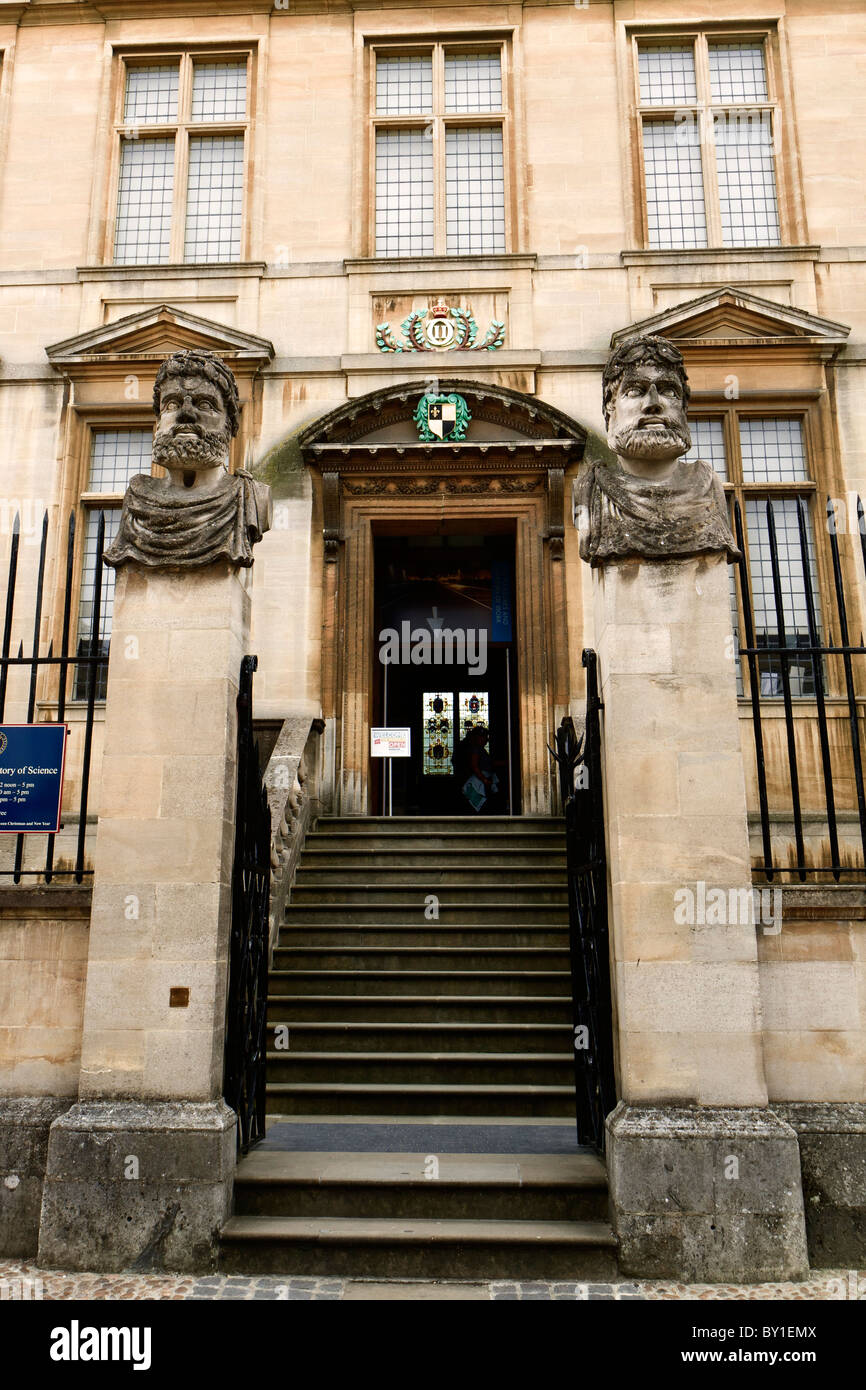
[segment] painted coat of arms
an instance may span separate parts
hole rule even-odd
[[[391,327],[387,322],[376,326],[376,341],[380,352],[473,351],[493,351],[502,346],[505,334],[504,321],[493,320],[483,339],[478,341],[479,327],[470,312],[457,307],[450,307],[440,300],[429,309],[412,312],[401,324],[401,340],[397,340]]]
[[[444,395],[424,395],[420,400],[413,418],[419,432],[420,441],[427,443],[449,441],[454,442],[465,440],[466,429],[471,421],[471,415],[465,398],[455,393]]]

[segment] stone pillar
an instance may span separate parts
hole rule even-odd
[[[228,1212],[235,1159],[235,1116],[221,1099],[236,781],[236,699],[241,660],[247,649],[251,602],[237,567],[223,560],[182,574],[127,565],[118,571],[113,622],[83,1035],[79,1102],[51,1127],[38,1257],[42,1267],[112,1270],[126,1268],[204,1269],[213,1263],[219,1229]]]
[[[605,786],[612,950],[620,1103],[608,1120],[608,1153],[613,1211],[623,1273],[709,1281],[798,1277],[808,1267],[796,1132],[767,1108],[756,933],[764,928],[754,920],[745,793],[731,633],[728,567],[723,553],[667,560],[619,559],[594,569],[595,632],[603,707]]]

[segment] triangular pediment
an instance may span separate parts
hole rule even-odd
[[[681,344],[739,343],[745,346],[766,343],[838,348],[844,344],[850,332],[849,327],[727,285],[663,311],[615,332],[610,340],[612,348],[629,336],[658,335]]]
[[[195,348],[207,349],[235,363],[247,361],[255,365],[269,361],[274,357],[274,346],[268,341],[165,303],[125,317],[46,348],[46,353],[52,365],[65,367],[77,364],[91,364],[119,359],[159,360],[174,351]]]

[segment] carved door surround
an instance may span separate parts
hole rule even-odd
[[[473,416],[464,442],[420,444],[413,416],[424,388],[418,385],[392,386],[347,403],[302,431],[299,444],[320,490],[324,540],[322,686],[323,715],[331,736],[325,742],[331,764],[323,780],[332,787],[333,810],[341,814],[368,814],[370,801],[369,729],[372,721],[376,654],[374,627],[374,540],[377,528],[392,534],[430,529],[513,530],[515,537],[515,621],[523,814],[549,814],[552,809],[552,785],[547,748],[558,720],[568,707],[568,662],[563,561],[564,471],[581,460],[586,434],[577,423],[545,403],[502,387],[478,382],[439,379],[438,393],[460,393]]]

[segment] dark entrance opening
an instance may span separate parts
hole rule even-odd
[[[399,537],[384,531],[375,535],[374,723],[381,727],[410,729],[410,756],[373,760],[374,813],[401,815],[503,815],[520,814],[519,737],[514,586],[515,539],[513,529],[479,532],[434,530],[428,523],[427,530],[403,528]],[[483,744],[476,730],[487,729],[488,739]]]

